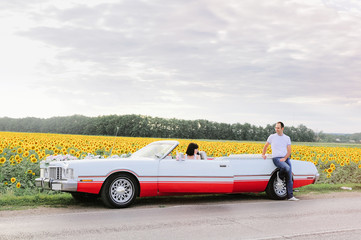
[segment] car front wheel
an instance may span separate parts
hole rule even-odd
[[[286,199],[287,195],[287,191],[285,179],[279,182],[277,179],[277,173],[273,174],[273,175],[268,183],[266,190],[267,195],[272,199],[279,200],[281,200]]]
[[[111,208],[122,208],[127,207],[132,204],[135,200],[138,194],[139,189],[135,178],[129,175],[125,174],[116,174],[107,179],[102,189],[101,194],[101,199],[105,205]]]

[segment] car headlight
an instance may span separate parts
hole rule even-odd
[[[72,168],[67,168],[65,171],[66,177],[72,179],[74,178],[74,172]]]

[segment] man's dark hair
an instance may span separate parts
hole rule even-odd
[[[190,143],[188,146],[186,153],[188,156],[193,156],[194,154],[194,150],[197,149],[198,149],[198,145],[195,143]]]
[[[281,121],[277,122],[276,124],[280,124],[282,129],[283,127],[284,129],[284,125],[283,122],[279,122]]]

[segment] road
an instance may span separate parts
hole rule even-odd
[[[107,209],[100,205],[88,207],[83,206],[68,208],[45,208],[17,211],[0,211],[0,240],[31,239],[77,239],[81,240],[104,239],[157,239],[198,239],[250,239],[254,240],[289,239],[303,240],[308,239],[360,239],[361,231],[361,192],[352,194],[324,195],[314,198],[301,195],[301,200],[296,202],[284,201],[276,201],[259,198],[238,199],[209,201],[205,198],[188,200],[182,203],[182,197],[172,204],[172,199],[156,201],[150,204],[139,203],[130,208],[124,209]]]

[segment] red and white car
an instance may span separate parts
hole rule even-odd
[[[178,154],[176,158],[171,158],[170,154],[180,143],[176,141],[157,141],[148,145],[126,158],[89,159],[42,162],[40,166],[41,170],[40,178],[36,178],[36,185],[45,189],[57,190],[71,193],[75,199],[81,199],[91,196],[100,197],[106,206],[116,208],[126,207],[132,204],[137,197],[143,197],[167,195],[208,194],[219,194],[266,191],[271,199],[286,199],[286,191],[285,182],[279,182],[276,177],[278,169],[274,165],[270,156],[265,160],[259,155],[246,154],[215,158],[207,158],[200,160],[181,159]],[[313,163],[303,161],[291,160],[294,184],[294,188],[315,183],[319,176],[318,172]]]

